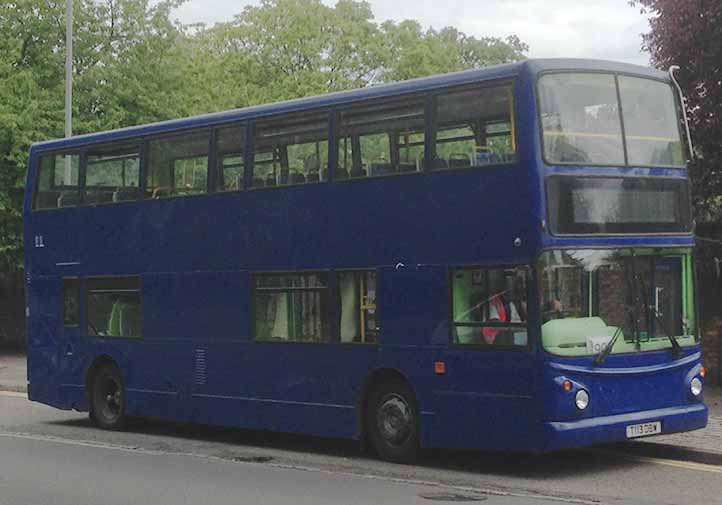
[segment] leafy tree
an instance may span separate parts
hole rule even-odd
[[[188,74],[194,76],[211,75],[224,85],[217,88],[198,83],[194,86],[205,101],[206,107],[196,100],[197,111],[224,109],[232,102],[236,107],[367,86],[373,84],[514,61],[524,58],[527,46],[514,35],[504,40],[492,37],[477,39],[450,27],[439,30],[425,30],[415,21],[376,23],[370,5],[364,1],[341,0],[332,8],[317,0],[263,0],[260,5],[247,7],[231,22],[201,30],[189,43],[193,48],[193,63]]]
[[[701,220],[718,219],[722,216],[720,209],[722,194],[722,111],[722,2],[693,0],[635,0],[630,3],[640,7],[643,13],[651,14],[650,25],[651,31],[644,36],[644,47],[651,53],[653,65],[665,70],[675,64],[680,65],[679,80],[685,94],[697,159],[690,167],[697,215]]]
[[[425,31],[417,21],[407,20],[399,23],[387,22],[381,26],[387,51],[387,69],[382,78],[387,81],[402,80],[422,76],[455,71],[517,61],[524,58],[524,52],[528,50],[528,46],[512,35],[503,40],[496,37],[486,37],[479,39],[465,34],[452,27],[446,27],[438,31],[431,28]]]
[[[185,36],[183,30],[171,21],[171,10],[180,4],[179,0],[165,0],[151,7],[147,0],[74,0],[74,132],[79,133],[103,130],[174,117],[188,113],[182,69],[178,40]],[[11,270],[22,266],[22,232],[21,213],[22,191],[29,147],[34,142],[64,136],[64,114],[65,2],[61,0],[15,0],[0,3],[0,91],[0,270]]]

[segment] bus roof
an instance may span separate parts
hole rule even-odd
[[[31,150],[69,149],[82,146],[143,136],[164,134],[188,129],[246,120],[286,113],[301,112],[307,110],[347,105],[368,99],[390,97],[417,92],[423,92],[434,89],[515,77],[524,69],[535,75],[542,72],[579,70],[586,71],[602,71],[626,73],[661,79],[668,79],[667,73],[652,68],[604,60],[560,58],[558,59],[531,59],[509,64],[505,64],[397,82],[358,89],[327,94],[207,114],[76,136],[68,139],[50,140],[33,144]]]

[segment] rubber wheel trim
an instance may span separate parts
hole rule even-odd
[[[90,389],[90,417],[100,428],[112,430],[119,430],[123,428],[126,422],[125,409],[125,393],[121,373],[115,365],[104,365],[94,373]]]
[[[417,407],[414,395],[406,383],[398,380],[394,380],[382,384],[370,393],[366,415],[366,423],[370,445],[381,459],[399,463],[409,463],[415,460],[419,448]]]

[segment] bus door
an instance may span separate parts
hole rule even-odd
[[[439,434],[443,445],[485,447],[491,449],[525,445],[518,437],[530,436],[532,424],[534,361],[527,322],[527,303],[532,293],[529,280],[529,269],[525,267],[459,268],[449,270],[449,329],[442,359],[445,368],[434,383]]]

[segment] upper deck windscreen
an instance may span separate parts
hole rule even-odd
[[[545,161],[549,163],[607,165],[666,166],[681,167],[685,165],[677,109],[671,85],[651,79],[602,73],[560,73],[543,75],[539,80],[538,88]]]

